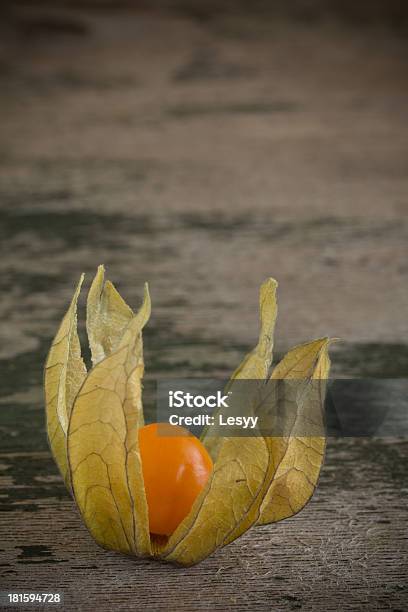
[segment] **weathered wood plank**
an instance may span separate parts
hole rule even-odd
[[[406,480],[408,465],[408,442],[400,440],[344,440],[331,441],[319,488],[313,500],[305,510],[294,518],[273,526],[256,529],[196,567],[181,569],[148,561],[131,559],[99,549],[86,531],[47,454],[5,454],[1,456],[2,474],[17,474],[22,460],[31,459],[33,481],[7,487],[9,506],[5,505],[2,515],[1,562],[3,589],[59,590],[64,592],[67,609],[92,610],[128,609],[134,605],[138,609],[225,610],[228,606],[241,610],[289,610],[299,608],[310,610],[334,609],[334,602],[342,602],[342,609],[404,609],[407,599],[408,542],[407,537],[408,515]]]

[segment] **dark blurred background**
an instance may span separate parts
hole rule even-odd
[[[5,1],[2,5],[12,7],[60,7],[101,9],[105,8],[117,10],[122,8],[142,11],[151,10],[162,10],[180,12],[199,19],[208,19],[216,17],[222,14],[244,12],[261,15],[290,18],[294,20],[315,21],[330,17],[336,17],[360,24],[377,22],[399,26],[407,19],[408,8],[403,0],[361,0],[357,2],[350,0],[293,0],[289,3],[282,0],[145,0],[60,0],[39,2],[26,0],[16,0],[9,2]]]
[[[0,146],[0,208],[4,255],[2,262],[3,318],[8,321],[1,349],[5,355],[38,349],[49,337],[80,271],[92,272],[101,261],[136,305],[145,279],[150,280],[154,304],[152,329],[161,329],[170,348],[174,336],[191,340],[191,360],[179,357],[189,371],[215,367],[197,355],[197,340],[212,342],[220,338],[222,352],[236,343],[247,346],[254,336],[254,307],[260,282],[271,274],[280,281],[279,348],[315,335],[334,334],[355,345],[357,352],[365,343],[376,356],[384,352],[379,370],[388,372],[391,361],[399,372],[405,367],[406,306],[407,172],[408,162],[406,4],[401,2],[332,2],[105,2],[3,3],[0,41],[1,123]],[[170,350],[179,367],[177,339]]]

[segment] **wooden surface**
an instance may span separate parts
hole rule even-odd
[[[264,277],[275,276],[279,282],[278,353],[296,343],[325,334],[344,338],[332,351],[333,376],[406,377],[408,366],[407,324],[408,152],[407,125],[407,53],[402,35],[377,26],[362,28],[329,21],[287,22],[232,14],[203,22],[186,14],[34,11],[27,9],[18,11],[9,25],[2,23],[1,54],[0,228],[3,251],[0,263],[1,302],[0,383],[0,568],[1,590],[63,591],[65,610],[396,610],[407,610],[408,538],[408,441],[404,439],[331,439],[319,486],[313,500],[296,518],[254,530],[194,568],[184,569],[124,557],[98,549],[84,528],[50,457],[45,437],[42,392],[42,367],[48,346],[81,271],[91,273],[102,261],[132,307],[139,304],[144,280],[150,281],[154,312],[145,336],[147,380],[163,376],[223,376],[231,372],[257,336],[257,290]]]
[[[317,492],[312,502],[296,517],[273,526],[254,529],[239,540],[193,568],[181,569],[148,561],[135,560],[101,550],[94,544],[80,520],[71,500],[67,498],[47,452],[2,453],[3,480],[8,497],[3,509],[2,528],[2,588],[63,591],[66,609],[177,610],[289,610],[293,609],[334,610],[337,601],[343,609],[405,610],[407,598],[407,519],[406,482],[408,447],[407,441],[364,441],[342,440],[330,443],[327,460]]]

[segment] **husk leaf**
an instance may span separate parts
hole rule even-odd
[[[292,435],[289,439],[285,454],[280,463],[267,493],[262,503],[258,525],[266,524],[287,518],[299,512],[306,504],[312,496],[318,480],[324,457],[325,443],[325,436],[302,436]],[[301,379],[305,381],[312,380],[317,381],[310,388],[310,392],[303,404],[298,401],[298,416],[300,432],[304,426],[301,420],[313,417],[318,432],[323,430],[323,409],[326,379],[328,378],[330,363],[328,355],[328,348],[331,341],[327,338],[323,338],[295,347],[289,351],[273,371],[271,377],[271,381]]]
[[[78,391],[86,377],[86,368],[81,356],[81,351],[77,328],[77,303],[83,279],[83,274],[78,284],[70,305],[60,325],[47,357],[44,372],[44,382],[47,430],[48,437],[51,450],[58,467],[63,477],[68,490],[71,490],[71,485],[67,459],[67,433],[70,416],[73,404]]]
[[[90,372],[78,394],[72,410],[68,435],[68,455],[74,496],[85,523],[95,540],[103,547],[130,554],[145,555],[151,552],[146,499],[144,489],[137,431],[143,421],[141,397],[141,381],[144,370],[142,339],[142,330],[150,315],[150,299],[146,285],[143,305],[137,315],[133,316],[115,350],[96,364]]]
[[[107,356],[111,354],[120,341],[127,326],[134,315],[132,309],[127,305],[114,286],[110,281],[104,281],[104,266],[100,265],[98,269],[89,291],[87,301],[87,317],[86,321],[88,338],[91,351],[92,361],[94,366]]]
[[[223,393],[234,393],[234,382],[241,380],[254,380],[258,379],[263,383],[267,377],[272,360],[273,353],[274,331],[277,315],[277,311],[276,290],[278,285],[275,279],[269,278],[261,285],[259,297],[259,312],[260,324],[259,339],[257,344],[253,350],[245,356],[243,360],[233,373],[228,384]],[[201,440],[213,459],[216,459],[221,444],[223,439],[221,428],[215,425],[210,428],[205,428],[201,436]],[[245,408],[245,414],[249,414],[252,397],[243,398],[243,388],[241,385],[239,394],[241,403],[246,403]],[[251,392],[255,390],[251,387]]]
[[[284,438],[278,438],[274,440],[261,437],[221,437],[220,433],[206,430],[201,440],[215,460],[213,473],[206,487],[196,500],[190,513],[171,536],[162,556],[166,560],[185,565],[196,563],[206,557],[218,548],[227,544],[249,529],[259,516],[259,507],[288,444]],[[233,374],[225,391],[233,391],[235,381],[247,379],[260,379],[263,384],[272,360],[273,334],[277,314],[276,293],[277,282],[273,279],[267,279],[260,288],[260,329],[259,340],[256,346],[244,359]],[[241,401],[246,402],[248,412],[255,397],[243,398],[241,393]]]

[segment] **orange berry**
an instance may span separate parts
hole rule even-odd
[[[144,482],[149,514],[149,528],[151,533],[169,536],[189,512],[196,498],[204,487],[213,468],[212,460],[202,443],[185,428],[165,423],[154,423],[142,427],[139,431],[139,440]]]

